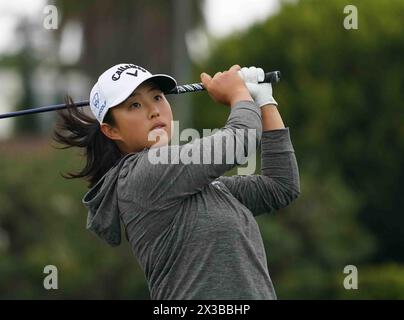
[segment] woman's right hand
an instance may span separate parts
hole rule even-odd
[[[201,80],[205,88],[208,92],[212,99],[216,102],[224,104],[230,106],[234,106],[236,102],[243,100],[254,101],[250,94],[248,89],[243,79],[239,76],[238,71],[242,68],[238,65],[234,65],[228,70],[223,72],[219,72],[215,74],[213,78],[209,75],[205,73],[201,73]]]

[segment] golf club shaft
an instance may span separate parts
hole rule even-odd
[[[14,117],[18,116],[45,112],[58,110],[67,108],[67,104],[56,104],[58,105],[53,105],[22,110],[3,114],[0,114],[0,119]],[[205,89],[202,83],[195,83],[191,84],[180,85],[165,94],[179,94],[191,92],[195,92],[204,91]],[[275,83],[280,81],[281,76],[279,71],[272,71],[274,72],[269,72],[265,74],[264,82],[271,83]],[[80,107],[89,106],[89,101],[82,101],[74,103],[74,107]]]

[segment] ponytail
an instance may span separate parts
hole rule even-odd
[[[58,117],[53,133],[53,140],[65,146],[62,147],[54,147],[57,149],[65,149],[73,147],[78,147],[84,149],[84,155],[86,158],[86,165],[81,171],[76,173],[68,172],[67,175],[61,174],[65,179],[84,178],[89,182],[88,188],[92,188],[106,172],[115,165],[118,160],[122,158],[123,155],[114,141],[110,139],[101,132],[99,122],[94,118],[88,115],[75,106],[71,97],[66,96],[65,101],[67,105],[67,113],[63,110],[57,111]],[[104,122],[115,127],[115,120],[109,110],[104,119]]]

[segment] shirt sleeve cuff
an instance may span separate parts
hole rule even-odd
[[[259,106],[253,101],[245,100],[240,100],[231,108],[231,112],[234,112],[240,109],[247,109],[253,111],[258,114],[258,115],[261,119],[261,110]]]
[[[262,151],[269,154],[287,152],[294,152],[294,150],[290,137],[289,127],[285,128],[272,130],[264,131],[263,130],[261,144]]]

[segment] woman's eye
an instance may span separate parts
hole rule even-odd
[[[140,103],[134,102],[136,103],[132,103],[130,107],[133,108],[137,108],[141,106]]]
[[[162,96],[161,95],[157,95],[153,98],[157,101],[158,101],[162,99]]]

